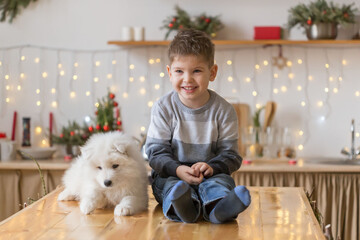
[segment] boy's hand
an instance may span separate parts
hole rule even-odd
[[[211,177],[213,174],[213,168],[206,163],[204,162],[198,162],[191,166],[191,168],[197,171],[198,171],[203,174],[204,177]]]
[[[180,165],[182,166],[177,167],[176,171],[176,175],[181,179],[188,183],[189,184],[193,185],[197,185],[201,183],[204,177],[203,175],[199,170],[193,169],[185,165]]]

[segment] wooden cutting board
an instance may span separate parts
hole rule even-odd
[[[251,118],[250,109],[249,105],[244,103],[236,103],[232,104],[236,112],[238,119],[238,131],[239,137],[238,142],[239,152],[241,156],[244,156],[245,152],[245,147],[242,143],[241,134],[241,129],[250,125]]]

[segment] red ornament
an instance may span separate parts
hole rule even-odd
[[[96,110],[95,115],[98,115],[98,111],[97,112]]]
[[[114,99],[115,98],[115,94],[111,93],[110,92],[109,97],[110,99]]]
[[[179,29],[183,29],[183,25],[179,25]]]
[[[177,18],[174,17],[172,20],[172,22],[176,22]]]
[[[74,131],[71,131],[70,134],[72,136],[76,135],[75,134]]]
[[[168,27],[171,28],[175,25],[173,23],[169,23]]]
[[[114,108],[115,107],[119,106],[118,105],[118,104],[115,100],[113,103]]]
[[[60,138],[63,138],[64,136],[64,134],[60,134]]]
[[[101,128],[101,127],[98,123],[96,126],[97,131],[98,130],[102,129]]]
[[[93,130],[94,130],[92,126],[89,126],[88,128],[89,132],[93,132]]]
[[[104,131],[108,131],[109,130],[109,126],[108,125],[104,125],[103,128]]]
[[[121,121],[117,121],[117,125],[120,125],[118,126],[122,125],[122,122]]]
[[[323,16],[324,15],[327,13],[325,9],[323,12]]]
[[[307,22],[308,25],[311,25],[312,23],[311,19],[308,19]]]
[[[206,18],[205,21],[206,23],[210,23],[211,21],[211,19],[210,18]]]
[[[344,15],[345,18],[348,18],[349,16],[349,14],[345,12]]]

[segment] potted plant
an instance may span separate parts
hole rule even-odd
[[[314,2],[310,2],[308,5],[301,3],[290,9],[289,8],[288,27],[289,30],[294,27],[298,25],[304,28],[307,36],[309,40],[322,39],[335,39],[337,35],[337,28],[339,24],[343,25],[355,22],[355,13],[357,9],[353,7],[354,3],[350,4],[344,4],[340,6],[331,2],[329,3],[324,0],[318,0]]]

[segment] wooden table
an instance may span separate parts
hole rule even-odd
[[[112,209],[100,209],[89,215],[84,215],[79,211],[78,202],[73,201],[65,202],[57,202],[57,197],[62,188],[57,189],[38,201],[0,223],[0,239],[6,239],[207,239],[252,239],[325,239],[312,211],[302,188],[254,187],[249,187],[252,198],[252,202],[249,208],[239,215],[235,221],[224,224],[213,224],[203,221],[193,224],[173,222],[164,217],[160,206],[155,200],[149,187],[150,198],[148,211],[133,216],[123,217],[114,217]]]

